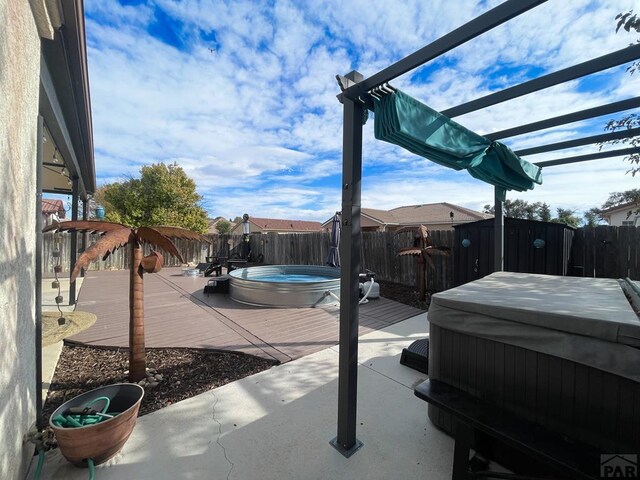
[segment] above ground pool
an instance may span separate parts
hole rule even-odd
[[[229,273],[230,295],[233,300],[250,305],[276,307],[308,307],[325,304],[335,303],[336,299],[327,292],[331,292],[339,298],[340,290],[340,269],[326,266],[292,265],[275,265],[273,266],[261,266],[251,267],[235,270]]]

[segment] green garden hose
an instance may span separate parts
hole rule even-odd
[[[102,396],[92,400],[83,407],[73,407],[68,409],[64,415],[58,415],[52,419],[52,423],[58,427],[65,428],[75,428],[93,425],[109,418],[113,418],[117,413],[106,414],[110,404],[110,398]],[[38,454],[38,464],[34,476],[34,480],[38,480],[41,474],[45,457],[44,449],[39,449]],[[95,476],[95,466],[92,458],[86,460],[89,471],[89,480],[94,480]],[[104,405],[100,412],[90,408],[99,401],[103,401]]]
[[[89,480],[94,480],[95,472],[95,468],[93,460],[90,458],[86,460],[88,461],[87,462],[89,470]]]
[[[100,422],[106,418],[110,418],[113,416],[106,413],[110,405],[110,398],[102,396],[104,397],[99,397],[89,402],[82,408],[75,407],[69,409],[65,415],[57,415],[52,421],[57,427],[68,428],[77,428],[90,425],[93,425]],[[105,403],[100,413],[90,408],[96,403],[103,400]]]
[[[38,454],[38,461],[36,470],[34,476],[34,480],[38,480],[42,471],[43,466],[45,457],[45,452],[43,449],[39,449]]]

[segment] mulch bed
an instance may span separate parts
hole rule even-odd
[[[145,387],[145,395],[142,401],[139,414],[143,415],[225,384],[259,372],[274,366],[278,363],[243,354],[224,353],[182,348],[164,348],[162,349],[147,349],[147,367],[154,374],[162,374],[162,380],[153,388]],[[128,382],[128,349],[113,349],[66,344],[63,348],[50,388],[43,411],[45,423],[57,407],[66,401],[84,392],[106,385]],[[379,281],[381,296],[424,310],[428,309],[430,295],[425,302],[419,300],[419,294],[414,288],[389,282]]]
[[[140,407],[139,415],[144,415],[177,402],[274,366],[277,362],[262,359],[244,354],[212,352],[192,349],[171,348],[147,349],[147,368],[153,373],[162,375],[162,379],[153,389],[145,388],[145,394]],[[124,349],[115,349],[70,345],[65,345],[59,359],[43,411],[45,423],[56,408],[66,401],[84,392],[106,385],[128,382],[128,351]]]

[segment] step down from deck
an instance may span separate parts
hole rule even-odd
[[[417,340],[407,347],[403,349],[401,354],[400,363],[408,367],[424,373],[428,373],[428,362],[429,338]]]

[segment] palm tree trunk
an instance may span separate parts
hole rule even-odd
[[[131,252],[129,310],[130,308],[129,343],[129,381],[136,382],[144,378],[146,374],[146,364],[144,330],[144,299],[142,259],[142,247],[136,239],[132,239],[130,243]]]
[[[417,256],[418,268],[418,272],[419,294],[419,301],[426,301],[426,262],[423,255]]]

